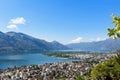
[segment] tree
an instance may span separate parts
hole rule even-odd
[[[108,36],[114,38],[112,39],[120,38],[120,17],[118,16],[114,16],[116,15],[112,14],[113,24],[115,24],[115,27],[111,29],[112,28],[108,28]]]
[[[93,80],[119,80],[120,78],[120,65],[117,63],[115,58],[111,58],[110,60],[103,63],[100,63],[95,66],[91,72],[91,76]]]
[[[112,14],[113,22],[114,25],[115,23],[115,27],[112,29],[108,28],[108,33],[109,37],[112,37],[113,39],[120,38],[120,17],[118,16],[116,16]],[[116,57],[116,61],[120,64],[120,48],[117,52],[117,56],[114,57]]]
[[[118,54],[116,56],[105,62],[97,64],[92,70],[91,72],[91,76],[93,80],[120,80],[120,50],[118,50]],[[113,38],[114,39],[120,38],[120,18],[118,16],[112,15],[113,20],[113,24],[115,24],[115,27],[113,29],[109,28],[108,29],[108,36]]]

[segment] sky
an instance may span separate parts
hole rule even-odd
[[[64,44],[75,43],[84,42],[99,41],[108,38],[107,33],[107,28],[110,27],[114,27],[113,23],[112,25],[112,21],[111,14],[113,13],[116,15],[120,15],[120,0],[0,0],[0,31],[5,32],[13,31],[17,32],[21,32],[37,38],[42,39],[49,41],[53,41],[55,40],[60,42]]]

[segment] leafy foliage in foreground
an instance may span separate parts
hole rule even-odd
[[[120,80],[120,66],[118,62],[117,62],[115,57],[113,58],[110,59],[110,60],[103,63],[97,64],[93,69],[91,72],[91,76],[93,80]]]
[[[91,76],[93,80],[120,80],[120,50],[118,50],[118,52],[117,56],[116,56],[112,58],[108,61],[101,63],[97,64],[93,69],[91,72]],[[118,17],[114,15],[112,15],[113,20],[113,24],[115,24],[115,28],[112,29],[108,28],[108,33],[109,37],[112,37],[113,39],[120,38],[120,17]]]
[[[119,63],[120,66],[120,50],[118,50],[117,56],[115,56],[116,61]]]
[[[120,17],[113,15],[112,16],[113,20],[113,24],[115,24],[115,28],[111,29],[112,28],[108,28],[108,33],[109,37],[112,37],[113,39],[120,38]]]

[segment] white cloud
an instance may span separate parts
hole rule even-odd
[[[99,38],[94,38],[90,39],[90,42],[97,41],[101,41],[107,39],[105,38],[101,38],[97,37]]]
[[[10,20],[10,24],[23,24],[27,21],[22,17],[17,17],[19,18],[12,19]]]
[[[7,28],[12,29],[17,29],[18,28],[17,25],[11,24],[12,25],[8,25]]]
[[[9,22],[9,26],[8,24],[7,28],[12,29],[18,29],[18,25],[21,24],[25,24],[26,20],[22,17],[17,17],[19,18],[11,19]]]
[[[75,39],[70,41],[69,43],[78,43],[83,42],[83,38],[81,37],[79,37]]]
[[[98,41],[102,41],[108,39],[106,38],[99,38],[101,37],[88,39],[87,40],[82,38],[83,37],[79,37],[75,39],[70,41],[70,42],[67,43],[71,44],[69,43],[74,43],[87,42],[93,42],[96,41],[94,42]]]

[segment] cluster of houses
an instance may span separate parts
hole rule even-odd
[[[79,77],[81,76],[85,76],[88,75],[90,70],[98,63],[100,63],[107,60],[113,56],[115,55],[113,54],[97,55],[98,56],[92,55],[94,56],[87,54],[83,55],[73,55],[74,58],[78,58],[76,60],[69,62],[64,62],[52,63],[48,63],[41,65],[35,65],[25,66],[10,68],[2,70],[0,70],[0,80],[62,80],[60,79],[67,80],[75,80]]]

